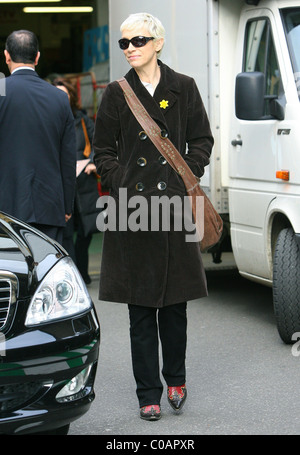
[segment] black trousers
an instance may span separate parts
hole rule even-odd
[[[85,282],[89,276],[88,272],[89,260],[89,248],[92,238],[92,234],[84,235],[84,231],[82,223],[79,218],[76,224],[76,233],[75,231],[74,220],[76,216],[76,212],[67,223],[63,233],[63,240],[62,245],[66,250],[69,254],[78,268]],[[74,242],[74,232],[76,234],[75,245]]]
[[[128,305],[129,311],[131,348],[133,371],[137,387],[136,391],[140,407],[153,404],[160,404],[163,387],[160,377],[159,356],[159,337],[161,341],[162,361],[162,374],[168,386],[180,386],[184,384],[186,379],[185,362],[187,339],[187,327],[186,302],[185,302],[158,309],[133,305]]]
[[[76,263],[79,270],[81,274],[85,281],[89,278],[88,270],[89,262],[89,248],[92,238],[92,233],[85,236],[82,224],[80,221],[77,228],[77,234],[75,244],[75,251]]]

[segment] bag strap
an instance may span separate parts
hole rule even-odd
[[[85,122],[83,116],[81,119],[81,122],[85,138],[86,145],[84,150],[83,154],[87,159],[90,156],[91,152],[91,146],[90,141],[88,136],[86,127]]]
[[[117,80],[123,90],[126,101],[132,112],[150,139],[158,150],[171,166],[182,178],[185,184],[188,193],[192,191],[198,185],[200,180],[193,173],[177,149],[169,138],[165,137],[157,124],[151,117],[138,98],[125,78],[122,78]]]

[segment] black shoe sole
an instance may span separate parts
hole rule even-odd
[[[140,415],[140,418],[147,421],[156,421],[161,419],[161,415],[157,416],[150,416],[148,417]]]

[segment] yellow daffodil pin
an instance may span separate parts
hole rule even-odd
[[[168,106],[168,101],[163,99],[160,103],[160,108],[166,109],[169,105]]]

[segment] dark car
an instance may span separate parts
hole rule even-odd
[[[73,262],[60,245],[32,227],[0,211],[0,434],[19,434],[38,433],[66,434],[71,422],[80,417],[88,410],[95,396],[93,388],[97,365],[100,339],[100,328],[94,306],[82,278]]]

